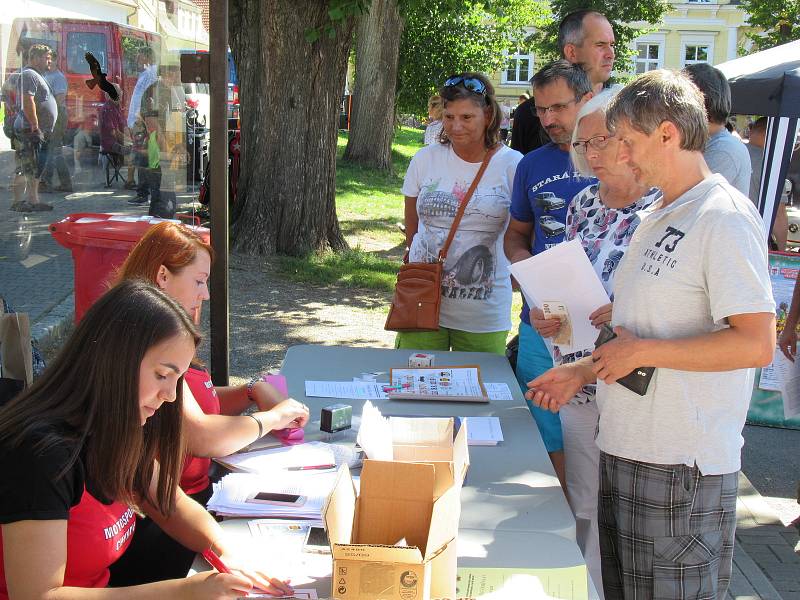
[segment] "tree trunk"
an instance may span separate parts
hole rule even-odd
[[[403,27],[396,0],[373,0],[369,12],[360,19],[356,36],[356,69],[349,139],[344,155],[344,160],[383,170],[392,171],[391,147],[394,131],[394,118],[400,39]]]
[[[231,46],[238,72],[241,104],[241,167],[231,235],[232,249],[249,254],[285,254],[298,256],[325,249],[342,250],[348,247],[340,230],[335,210],[335,170],[339,111],[355,20],[351,18],[337,26],[335,38],[324,34],[313,44],[304,39],[306,30],[328,24],[329,0],[231,0]]]

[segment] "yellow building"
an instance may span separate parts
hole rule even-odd
[[[747,14],[739,5],[728,0],[714,1],[693,1],[674,4],[661,23],[654,27],[643,23],[630,23],[635,27],[652,30],[636,39],[632,44],[634,55],[634,72],[639,73],[658,68],[680,69],[689,64],[700,62],[718,64],[736,57],[739,46],[747,46],[744,33],[748,29]],[[516,99],[520,94],[529,90],[529,80],[539,66],[532,54],[510,54],[506,70],[493,75],[492,80],[501,99]]]

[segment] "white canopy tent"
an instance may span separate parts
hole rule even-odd
[[[800,114],[800,41],[795,41],[717,65],[730,82],[732,99],[732,112],[739,114],[759,115],[768,117],[767,133],[758,207],[764,219],[765,235],[769,235],[775,216],[791,156]]]

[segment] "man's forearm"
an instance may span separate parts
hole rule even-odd
[[[532,257],[530,250],[530,240],[525,236],[516,232],[507,231],[504,241],[504,250],[509,261],[513,263]]]
[[[33,131],[39,129],[38,115],[37,115],[35,102],[33,96],[25,96],[23,100],[23,112]]]
[[[787,317],[785,327],[791,329],[796,328],[798,321],[800,318],[800,285],[798,285],[798,281],[800,281],[800,271],[798,274],[798,280],[796,280],[793,293],[791,304]]]
[[[736,328],[729,328],[718,331],[693,337],[664,340],[656,339],[641,339],[636,342],[634,353],[638,366],[664,368],[683,371],[704,372],[717,372],[762,366],[771,360],[775,339],[770,344],[769,339],[756,340],[749,334]]]

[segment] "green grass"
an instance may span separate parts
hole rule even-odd
[[[336,204],[340,227],[352,250],[340,254],[328,253],[300,258],[278,257],[278,267],[281,273],[296,281],[323,284],[335,284],[347,286],[392,291],[404,249],[404,235],[396,225],[404,220],[403,196],[400,191],[409,162],[422,145],[422,131],[403,127],[396,131],[392,149],[394,173],[387,173],[346,163],[341,159],[347,143],[347,134],[340,132],[338,140],[336,186]]]

